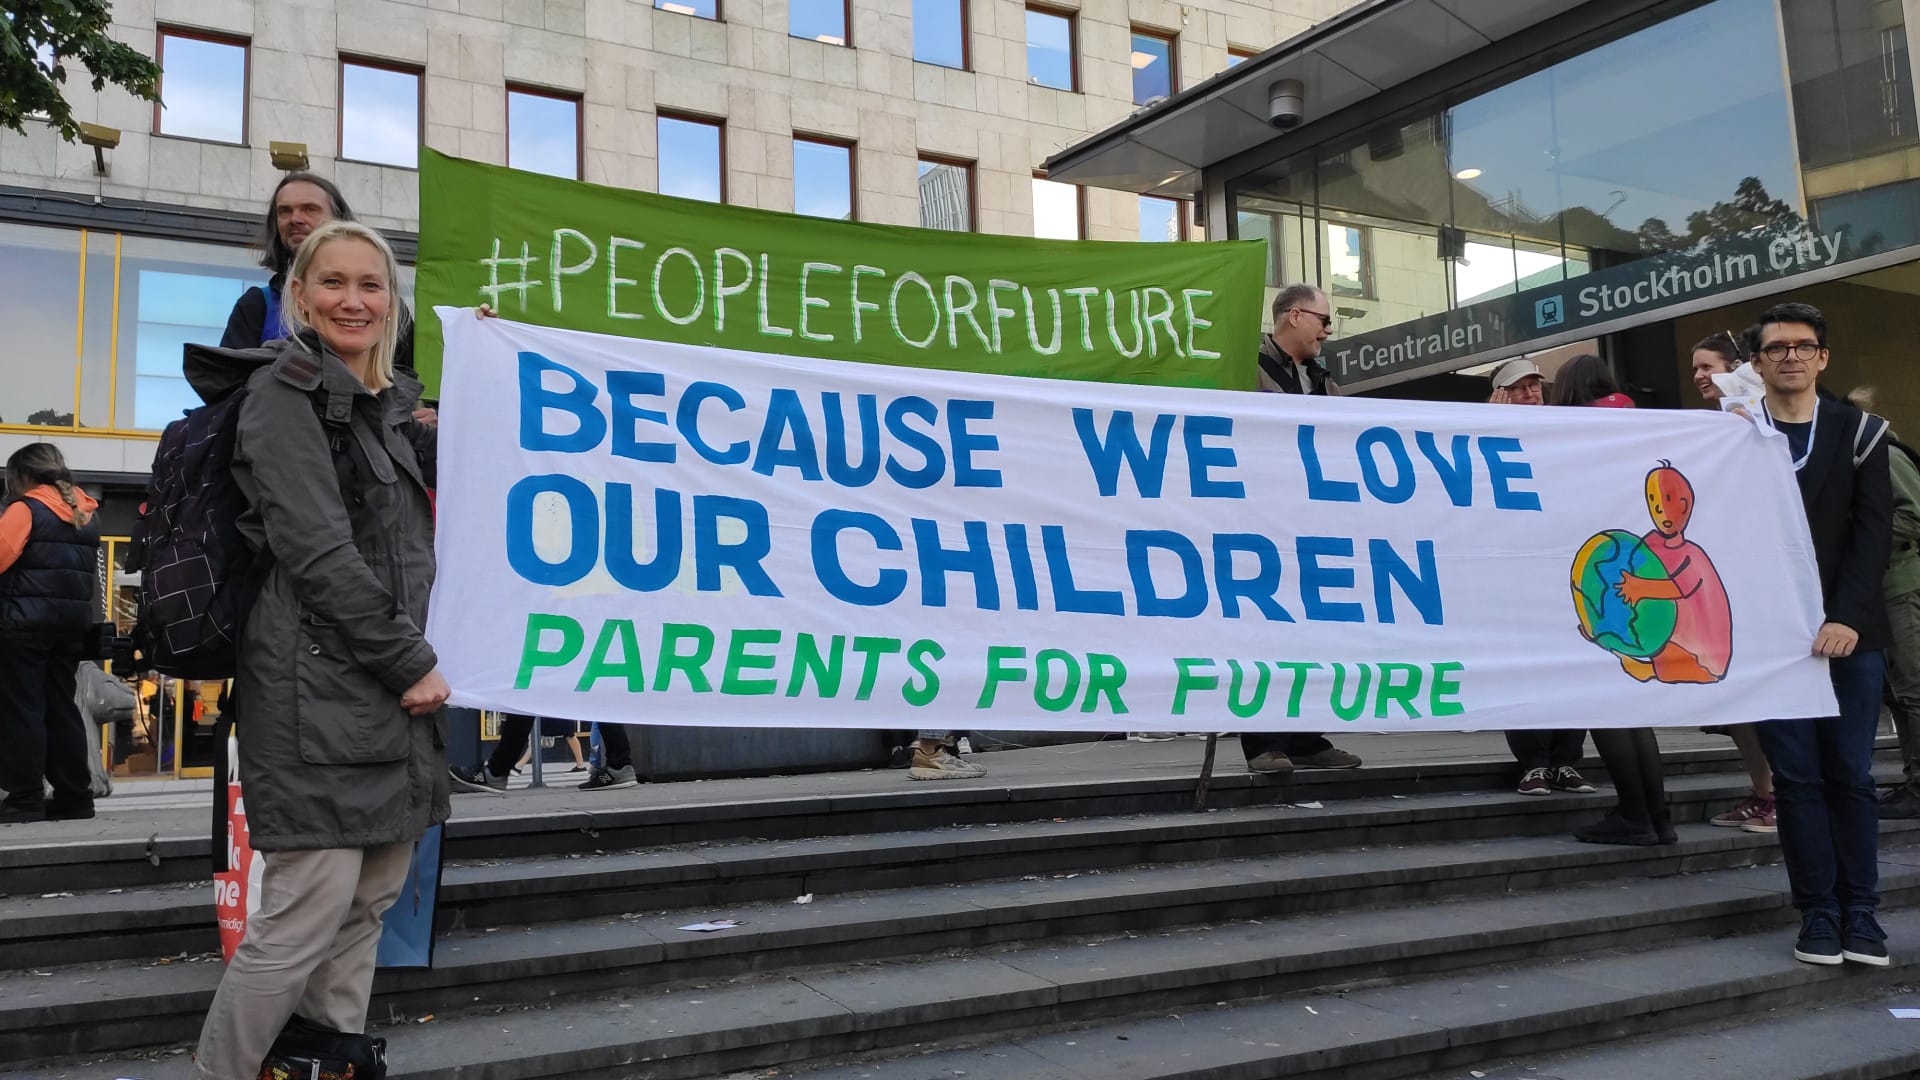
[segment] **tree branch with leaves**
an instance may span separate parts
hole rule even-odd
[[[0,0],[0,83],[0,126],[25,134],[27,121],[46,122],[70,143],[79,136],[79,125],[65,96],[70,70],[82,71],[96,93],[111,83],[143,100],[157,101],[161,66],[132,47],[109,37],[111,10],[107,0]]]

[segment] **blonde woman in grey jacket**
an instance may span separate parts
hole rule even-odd
[[[188,358],[188,380],[210,401],[245,385],[233,461],[234,479],[252,506],[239,525],[251,543],[271,557],[271,568],[246,624],[235,682],[240,758],[252,845],[266,858],[259,905],[214,998],[196,1054],[197,1075],[208,1080],[255,1080],[276,1037],[293,1016],[345,1033],[363,1033],[383,915],[401,891],[412,848],[427,827],[447,819],[449,805],[443,705],[450,691],[422,632],[434,570],[430,492],[435,482],[435,431],[412,414],[418,386],[395,386],[392,363],[401,315],[393,254],[377,232],[338,220],[312,232],[293,259],[284,302],[299,331],[288,341],[257,350],[197,350]]]

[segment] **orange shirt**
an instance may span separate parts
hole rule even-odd
[[[0,574],[9,569],[22,553],[31,531],[31,512],[25,501],[32,498],[50,509],[63,521],[73,523],[76,515],[53,485],[42,485],[28,491],[24,497],[8,506],[0,516]],[[75,486],[74,493],[80,514],[90,517],[98,505],[97,501]]]

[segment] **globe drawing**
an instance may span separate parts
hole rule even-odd
[[[1668,580],[1668,572],[1655,553],[1637,536],[1623,530],[1608,530],[1592,536],[1581,547],[1571,566],[1571,592],[1581,628],[1596,644],[1618,655],[1644,660],[1658,653],[1669,642],[1675,627],[1678,607],[1673,600],[1647,599],[1631,605],[1620,597],[1614,587],[1627,575],[1656,580]]]

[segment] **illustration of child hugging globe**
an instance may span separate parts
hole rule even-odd
[[[1728,595],[1706,551],[1684,537],[1694,509],[1694,492],[1688,479],[1664,460],[1646,476],[1645,499],[1655,528],[1641,537],[1621,529],[1604,530],[1588,539],[1575,555],[1570,572],[1572,596],[1582,636],[1615,656],[1627,674],[1642,682],[1711,684],[1724,678],[1731,660],[1731,615]]]

